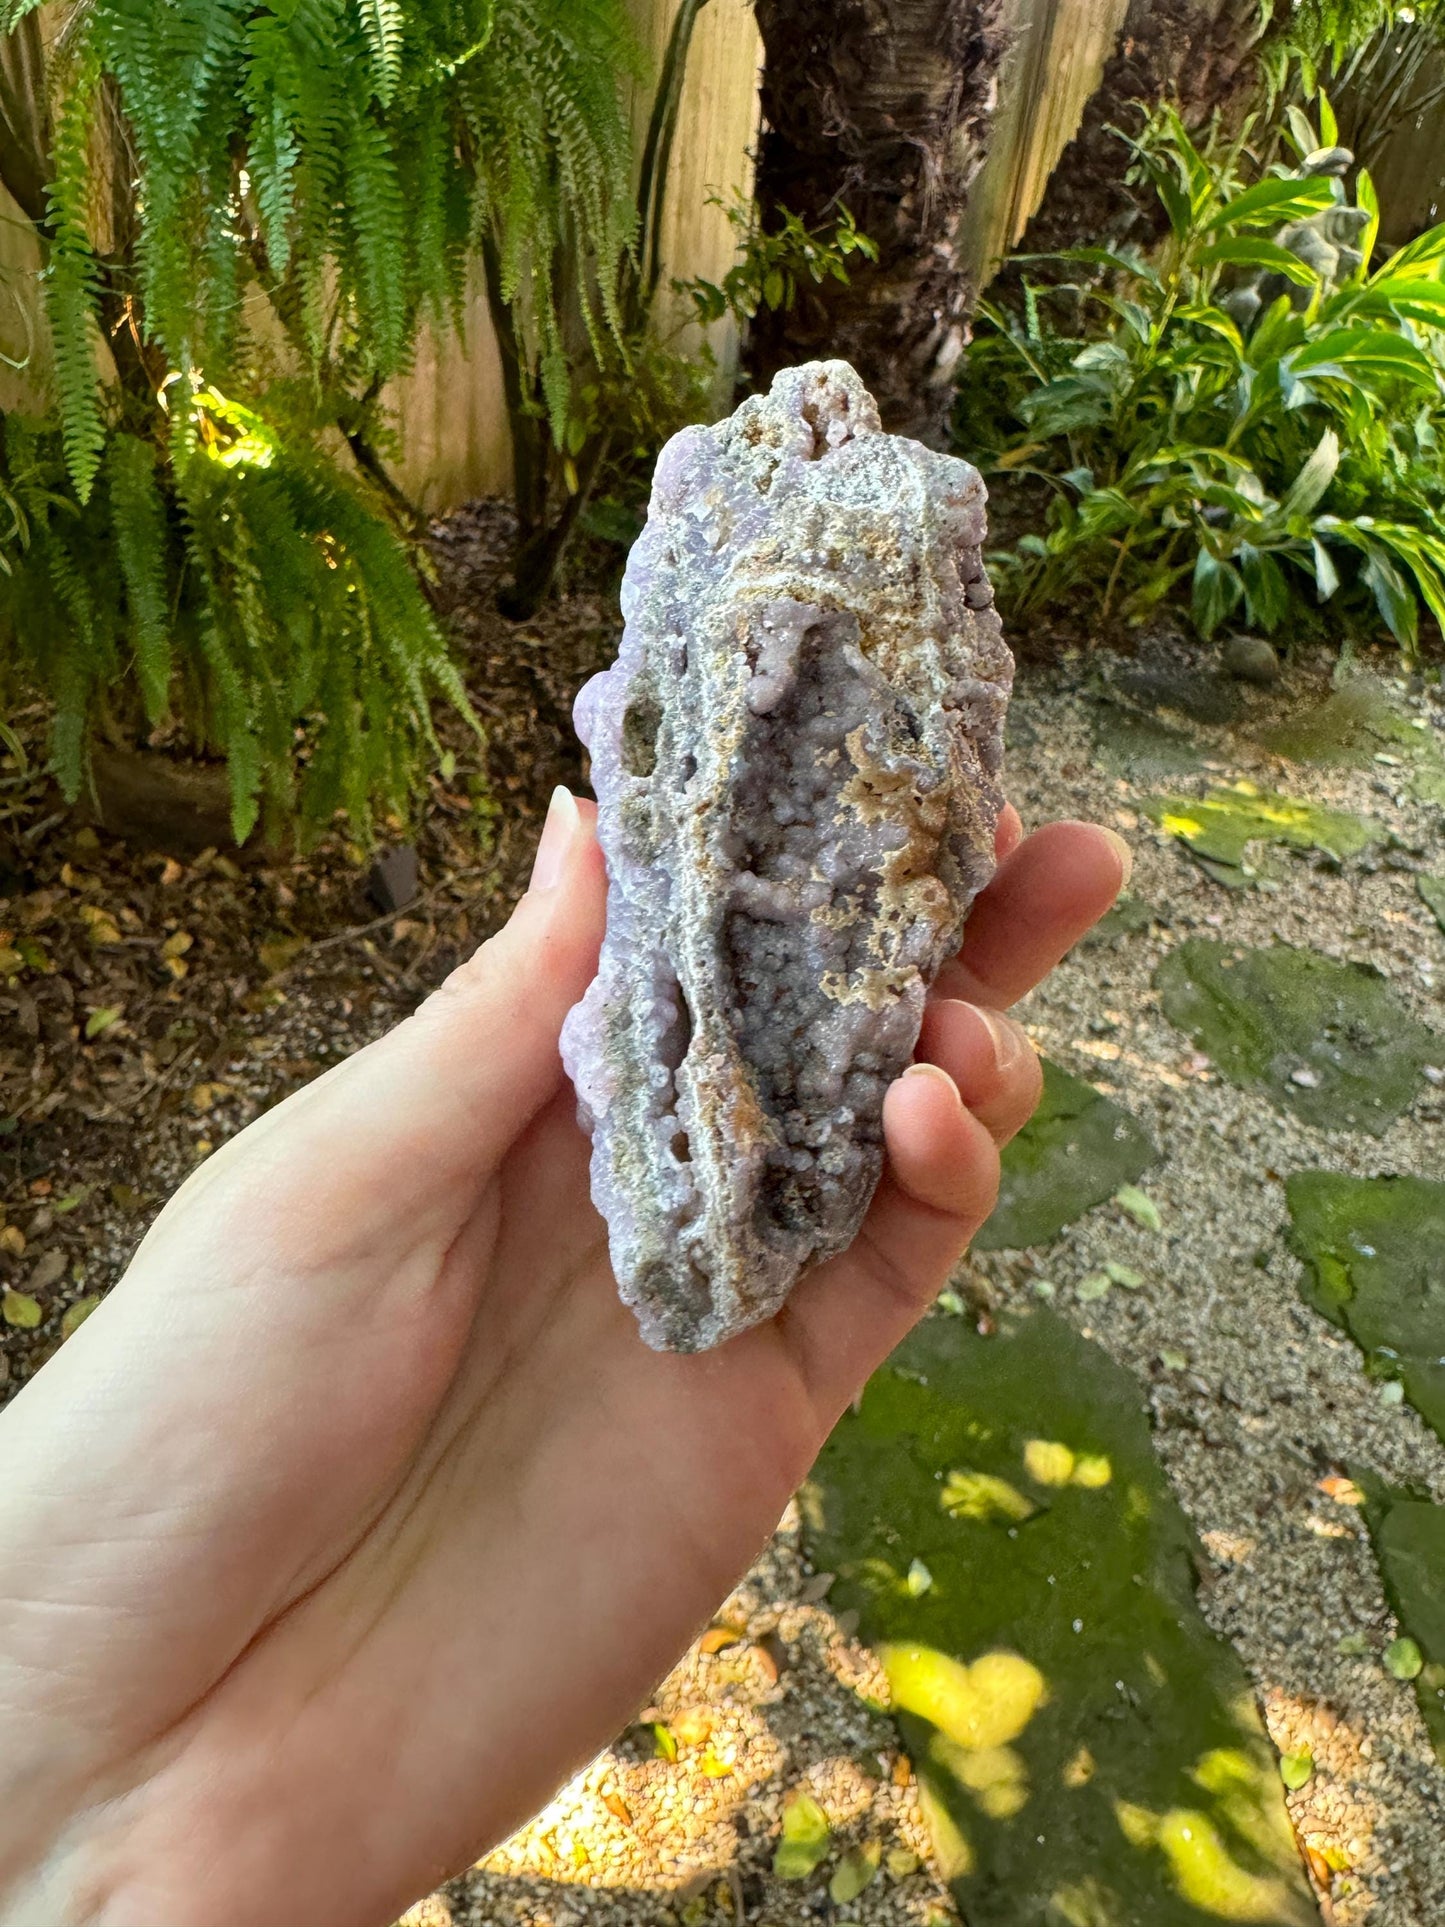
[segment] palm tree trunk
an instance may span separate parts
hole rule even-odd
[[[1021,253],[1045,254],[1076,246],[1115,243],[1127,238],[1147,245],[1161,236],[1164,213],[1152,192],[1136,198],[1125,182],[1128,153],[1117,131],[1136,135],[1153,105],[1171,99],[1192,131],[1202,129],[1217,110],[1226,126],[1236,125],[1256,98],[1261,15],[1256,0],[1228,0],[1216,10],[1204,0],[1132,0],[1098,88],[1086,106],[1079,130],[1060,158],[1039,207],[1019,244]]]
[[[789,311],[762,311],[752,325],[746,358],[753,381],[763,385],[780,366],[815,355],[851,360],[877,397],[886,427],[934,441],[942,440],[974,295],[958,265],[956,242],[961,215],[987,146],[1004,46],[997,0],[756,0],[765,54],[757,192],[764,227],[775,227],[783,207],[815,226],[828,223],[842,204],[879,249],[879,261],[850,263],[850,280],[804,288]]]

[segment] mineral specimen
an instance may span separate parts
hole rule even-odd
[[[1003,718],[1013,671],[981,560],[985,490],[971,465],[882,432],[874,403],[852,368],[836,360],[789,369],[717,427],[683,430],[659,457],[647,525],[630,556],[621,598],[626,627],[616,665],[589,682],[576,701],[576,728],[590,752],[609,882],[606,936],[597,977],[564,1026],[562,1052],[592,1138],[592,1195],[608,1222],[615,1277],[650,1346],[681,1351],[705,1350],[777,1311],[804,1267],[844,1249],[855,1236],[881,1173],[883,1096],[914,1050],[928,984],[959,942],[967,907],[992,870]]]

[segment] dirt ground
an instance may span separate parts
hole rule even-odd
[[[1280,688],[1241,695],[1239,716],[1187,724],[1208,759],[1198,774],[1164,781],[1112,773],[1097,754],[1101,660],[1077,654],[1020,673],[1009,783],[1027,824],[1058,814],[1090,816],[1123,831],[1139,854],[1132,889],[1150,914],[1126,939],[1081,949],[1022,1012],[1041,1047],[1144,1119],[1165,1154],[1148,1181],[1165,1233],[1091,1214],[1042,1253],[981,1255],[960,1282],[971,1303],[1000,1305],[1039,1288],[1138,1376],[1154,1415],[1157,1447],[1209,1556],[1202,1609],[1242,1655],[1280,1751],[1312,1747],[1317,1772],[1290,1800],[1300,1839],[1333,1857],[1321,1903],[1336,1927],[1436,1927],[1445,1916],[1445,1782],[1410,1692],[1378,1663],[1395,1625],[1358,1514],[1327,1496],[1320,1482],[1360,1461],[1445,1502],[1445,1446],[1366,1374],[1354,1346],[1299,1301],[1296,1262],[1281,1245],[1282,1178],[1300,1167],[1445,1176],[1445,1096],[1438,1076],[1381,1138],[1312,1129],[1223,1080],[1162,1014],[1151,976],[1162,954],[1188,934],[1289,942],[1376,966],[1419,1019],[1445,1032],[1445,940],[1415,889],[1419,870],[1444,870],[1441,809],[1409,796],[1393,762],[1299,774],[1253,744],[1252,725],[1326,693],[1324,658],[1297,663]],[[456,768],[436,778],[417,840],[421,894],[398,914],[367,897],[365,853],[331,837],[303,860],[263,850],[182,856],[123,845],[59,805],[39,775],[0,769],[0,947],[19,948],[25,966],[0,979],[0,1285],[34,1298],[43,1313],[34,1328],[0,1325],[0,1403],[42,1366],[92,1298],[113,1285],[154,1211],[194,1164],[260,1112],[401,1017],[502,918],[522,883],[551,786],[583,778],[569,723],[570,696],[616,641],[612,592],[572,594],[516,630],[490,609],[505,533],[498,510],[479,506],[437,526],[433,545],[470,692],[490,732],[485,753],[455,722],[442,725]],[[407,1916],[406,1927],[629,1927],[839,1919],[926,1927],[957,1918],[929,1855],[911,1776],[892,1727],[857,1696],[877,1671],[804,1563],[792,1517],[719,1619],[711,1650],[696,1647],[627,1734],[522,1835]],[[1386,823],[1389,850],[1342,867],[1290,856],[1267,890],[1223,889],[1140,810],[1146,795],[1240,778],[1288,789]],[[810,1790],[841,1837],[878,1851],[878,1875],[853,1899],[776,1880],[770,1870],[786,1795]],[[1144,1287],[1093,1298],[1076,1288],[1109,1259],[1138,1267]],[[1445,712],[1401,687],[1437,732]],[[39,718],[20,719],[34,754]]]

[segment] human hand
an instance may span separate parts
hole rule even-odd
[[[995,1199],[999,1146],[1037,1102],[1040,1070],[1022,1030],[999,1013],[1035,984],[1111,902],[1128,867],[1119,839],[1079,824],[1053,824],[1023,842],[1012,810],[999,828],[1002,862],[928,1008],[915,1067],[889,1090],[884,1112],[889,1166],[855,1246],[807,1277],[778,1318],[701,1357],[649,1353],[617,1298],[557,1042],[561,1019],[594,973],[605,886],[589,808],[558,792],[529,891],[508,925],[409,1020],[255,1123],[197,1171],[162,1213],[119,1286],[0,1419],[0,1927],[378,1927],[524,1820],[624,1725],[756,1554],[843,1408],[930,1302]]]

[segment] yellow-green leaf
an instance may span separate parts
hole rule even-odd
[[[1143,1190],[1132,1184],[1124,1184],[1115,1195],[1115,1202],[1137,1223],[1143,1228],[1157,1232],[1163,1230],[1162,1217],[1156,1204]]]
[[[0,1296],[0,1318],[12,1328],[26,1330],[34,1329],[41,1324],[44,1314],[39,1301],[31,1295],[8,1288]]]
[[[101,1295],[97,1293],[85,1296],[69,1307],[63,1315],[61,1323],[61,1340],[69,1339],[101,1303]]]
[[[1384,1657],[1387,1669],[1397,1680],[1408,1681],[1417,1678],[1423,1669],[1423,1654],[1417,1642],[1407,1635],[1394,1640],[1386,1650]]]
[[[118,1022],[122,1015],[122,1007],[103,1007],[91,1010],[84,1027],[84,1035],[87,1040],[92,1040],[103,1034]]]
[[[262,941],[258,948],[259,961],[268,974],[275,975],[287,969],[306,946],[305,937],[276,935]]]
[[[810,1794],[800,1792],[793,1795],[784,1808],[781,1839],[774,1855],[773,1872],[779,1879],[800,1880],[808,1878],[827,1856],[831,1842],[831,1829],[822,1808]]]
[[[843,1905],[857,1898],[871,1882],[878,1870],[881,1859],[881,1842],[872,1842],[851,1848],[843,1855],[834,1871],[829,1884],[829,1895],[834,1904]]]

